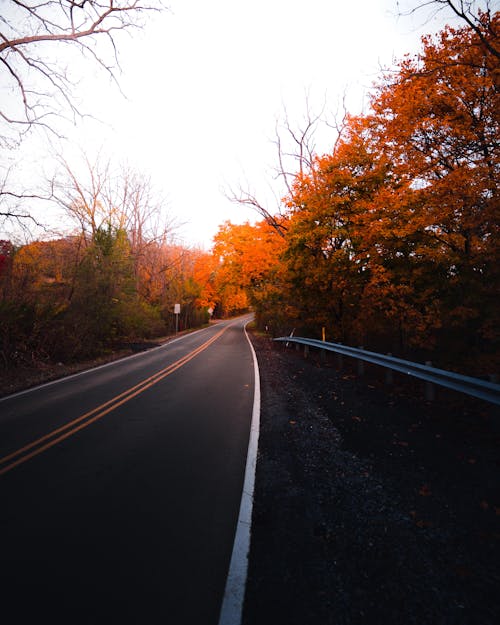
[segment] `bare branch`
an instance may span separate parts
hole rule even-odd
[[[240,187],[237,192],[230,189],[224,192],[225,197],[231,202],[250,207],[256,211],[271,227],[273,227],[280,236],[284,237],[287,229],[282,220],[279,211],[274,215],[259,202],[255,195],[247,191],[245,191]]]
[[[245,190],[240,186],[236,193],[233,189],[223,193],[231,202],[252,208],[283,237],[287,229],[286,222],[287,209],[283,204],[283,196],[291,196],[293,192],[293,185],[298,176],[307,175],[313,171],[315,161],[317,157],[316,142],[316,135],[321,126],[337,131],[335,142],[339,140],[340,133],[339,129],[344,127],[347,117],[344,104],[344,116],[341,122],[329,123],[324,118],[326,99],[318,112],[313,112],[310,103],[309,93],[305,94],[305,109],[302,124],[298,125],[292,124],[286,106],[283,105],[283,115],[281,119],[276,121],[274,144],[277,152],[274,180],[280,180],[284,185],[286,191],[274,195],[279,197],[276,210],[272,212],[256,197],[255,193]]]
[[[10,177],[13,167],[12,165],[4,170],[0,184],[0,222],[3,226],[6,222],[13,222],[25,232],[29,232],[29,225],[39,227],[46,231],[46,226],[38,220],[22,206],[28,201],[49,202],[53,199],[50,191],[46,194],[29,191],[16,191],[10,184]]]
[[[479,8],[476,9],[477,2],[474,0],[429,0],[420,3],[406,14],[411,15],[422,9],[433,9],[432,16],[443,10],[448,9],[467,24],[476,34],[488,52],[493,55],[496,59],[500,59],[500,47],[499,34],[495,28],[490,1],[486,0],[484,12]]]
[[[79,108],[74,95],[75,82],[71,78],[71,63],[67,54],[57,55],[61,45],[81,51],[88,61],[104,71],[119,89],[118,34],[141,28],[148,13],[165,10],[162,2],[149,0],[42,0],[35,2],[16,0],[2,0],[0,20],[0,78],[8,95],[0,104],[0,147],[17,148],[32,129],[39,128],[62,139],[63,130],[58,120],[73,120],[86,116]],[[0,196],[6,201],[18,201],[47,198],[15,189],[6,189],[6,177],[1,187]],[[29,212],[16,206],[15,210],[6,209],[0,212],[4,218],[31,220]],[[60,62],[65,57],[68,68]],[[79,189],[82,197],[85,190]]]
[[[331,122],[327,119],[324,120],[325,125],[335,131],[335,138],[333,146],[333,152],[335,152],[347,128],[348,128],[349,114],[346,103],[346,93],[344,92],[342,100],[333,117],[333,122]]]
[[[32,127],[42,126],[46,129],[53,129],[53,120],[47,121],[48,112],[55,117],[65,117],[55,96],[62,100],[64,110],[71,112],[73,119],[81,114],[73,98],[73,86],[70,76],[59,60],[62,55],[52,64],[50,59],[59,45],[78,46],[91,61],[103,69],[118,86],[116,73],[119,69],[117,33],[141,28],[144,22],[141,17],[152,11],[160,11],[164,9],[161,2],[130,0],[85,1],[79,2],[68,0],[49,0],[37,3],[29,3],[16,0],[3,0],[0,21],[0,68],[5,70],[8,84],[12,89],[14,100],[2,103],[0,118],[21,133]],[[97,47],[101,40],[108,48]],[[106,58],[110,53],[112,61],[107,63]],[[23,110],[21,116],[16,108]]]
[[[114,169],[110,160],[103,160],[100,154],[92,160],[82,152],[82,163],[70,163],[63,157],[59,156],[60,170],[59,176],[53,181],[54,199],[64,212],[79,228],[85,240],[91,241],[102,226],[111,226],[127,233],[132,253],[137,262],[144,254],[146,248],[154,242],[165,241],[177,224],[166,216],[165,201],[155,190],[151,179],[125,165]]]

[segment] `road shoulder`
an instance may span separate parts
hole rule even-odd
[[[286,351],[256,333],[252,336],[261,374],[261,424],[248,579],[243,624],[331,625],[363,623],[467,624],[480,622],[484,625],[497,623],[500,607],[498,599],[499,566],[498,436],[492,411],[477,403],[475,408],[461,401],[430,406],[407,395],[389,394],[382,388],[357,379],[351,373],[304,359],[293,350]]]

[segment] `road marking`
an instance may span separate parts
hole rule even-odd
[[[17,466],[40,454],[95,422],[125,403],[137,396],[177,370],[205,350],[221,336],[232,324],[226,326],[201,345],[185,356],[156,373],[104,403],[88,412],[11,453],[0,459],[0,465],[7,465],[0,469],[0,476],[8,472]]]
[[[251,350],[254,367],[254,395],[251,425],[244,480],[238,519],[229,569],[227,577],[218,625],[241,625],[244,599],[248,569],[248,560],[250,548],[252,515],[259,433],[260,429],[260,378],[257,357],[245,327],[245,334]]]
[[[91,366],[87,369],[40,384],[11,394],[0,397],[0,403],[24,395],[34,392],[42,388],[58,384],[62,382],[92,373],[101,369],[112,367],[112,366],[144,356],[145,353],[150,354],[158,350],[164,349],[170,346],[174,343],[178,342],[209,329],[210,328],[202,328],[170,340],[162,344],[147,350],[119,358],[94,367]]]

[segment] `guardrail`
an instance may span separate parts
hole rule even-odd
[[[275,338],[274,341],[304,345],[305,351],[311,347],[340,354],[357,359],[359,361],[367,362],[414,377],[421,379],[431,384],[439,385],[495,404],[500,405],[500,384],[495,383],[443,370],[429,365],[425,365],[370,351],[359,348],[353,348],[340,344],[325,342],[321,340],[290,336]]]

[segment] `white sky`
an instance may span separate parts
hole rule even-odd
[[[398,17],[397,0],[218,0],[170,0],[171,11],[155,16],[144,32],[122,39],[119,52],[123,74],[120,81],[127,100],[103,78],[88,74],[88,66],[79,92],[84,110],[100,118],[105,124],[87,123],[75,130],[75,139],[88,153],[101,147],[106,155],[117,160],[126,160],[151,177],[169,199],[168,213],[186,224],[179,232],[186,244],[208,247],[219,226],[226,218],[236,223],[257,218],[256,214],[228,201],[220,190],[240,183],[268,199],[276,150],[272,144],[276,119],[282,117],[285,104],[291,122],[299,124],[305,110],[305,95],[308,91],[312,109],[319,111],[326,100],[326,111],[335,111],[345,91],[350,112],[358,112],[366,101],[365,92],[380,74],[380,67],[418,49],[421,34],[439,29],[443,23],[443,15],[426,23],[429,14],[424,9],[412,17]],[[328,150],[334,137],[325,134],[317,140],[320,153]],[[43,161],[43,150],[31,149],[32,160]],[[399,2],[403,7],[415,6],[416,0]]]

